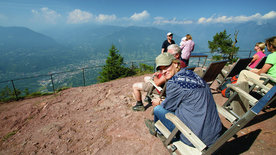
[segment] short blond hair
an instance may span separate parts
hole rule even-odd
[[[192,40],[192,36],[189,34],[186,35],[186,40]]]
[[[257,46],[264,52],[265,52],[265,47],[266,47],[264,42],[259,42],[254,45]]]

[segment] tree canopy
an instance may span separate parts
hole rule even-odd
[[[121,77],[125,77],[130,76],[135,74],[135,72],[133,69],[126,67],[125,66],[123,57],[119,54],[119,52],[113,44],[109,50],[109,55],[106,60],[106,64],[103,67],[99,77],[98,78],[99,81],[101,82],[105,82],[116,79]]]
[[[235,41],[232,41],[231,37],[230,39],[231,34],[228,35],[225,29],[223,32],[218,33],[217,32],[215,36],[213,36],[213,41],[208,41],[209,46],[208,46],[211,51],[211,53],[215,53],[215,55],[211,58],[214,60],[220,60],[225,59],[229,60],[230,63],[234,62],[237,58],[236,57],[237,52],[239,49],[239,47],[236,47],[237,39],[238,32],[235,32]]]

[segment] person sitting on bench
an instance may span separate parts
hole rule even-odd
[[[141,91],[148,92],[150,91],[153,86],[149,81],[149,79],[153,79],[153,80],[157,86],[161,86],[162,87],[166,81],[166,79],[159,73],[161,72],[155,72],[152,77],[147,76],[144,78],[144,82],[138,82],[133,84],[133,93],[137,102],[136,101],[136,105],[131,108],[135,111],[144,111],[145,109],[145,108],[142,102],[142,96]],[[175,44],[171,44],[173,45],[169,45],[168,48],[167,52],[173,55],[176,59],[180,59],[181,50],[179,46]],[[182,68],[186,67],[184,62],[180,60],[180,64]],[[146,96],[147,100],[149,100],[148,98],[150,97]]]
[[[216,141],[216,140],[220,135],[222,129],[222,125],[217,110],[215,102],[209,87],[207,83],[200,77],[195,73],[185,68],[180,70],[179,61],[180,60],[176,60],[173,56],[168,53],[164,53],[159,55],[156,59],[156,69],[159,70],[167,81],[166,93],[166,97],[164,101],[153,100],[152,104],[157,106],[154,109],[154,121],[150,120],[145,121],[146,125],[149,129],[151,134],[156,135],[154,123],[160,120],[164,124],[166,128],[172,132],[175,127],[173,123],[166,119],[165,116],[168,113],[172,113],[174,114],[196,134],[205,144],[209,146]],[[180,140],[186,144],[191,146],[192,144],[187,140],[183,134],[180,134]]]

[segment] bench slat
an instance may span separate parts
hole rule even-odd
[[[184,155],[184,154],[187,155],[185,154],[192,155],[198,155],[202,154],[199,150],[193,147],[189,146],[185,144],[181,141],[177,141],[172,144],[175,145],[180,153]]]
[[[237,119],[235,116],[234,116],[229,112],[225,109],[219,105],[216,104],[218,112],[232,123]]]
[[[155,124],[155,126],[167,139],[171,133],[162,123],[159,119]]]

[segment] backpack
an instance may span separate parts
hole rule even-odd
[[[230,96],[230,91],[231,89],[227,87],[227,84],[233,84],[237,82],[238,78],[239,75],[236,75],[234,76],[230,79],[226,80],[223,85],[220,86],[219,90],[221,90],[221,93],[223,97],[225,97],[229,98]]]

